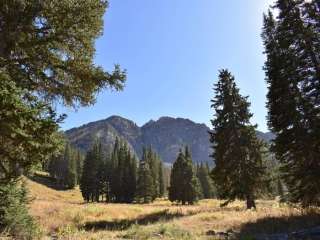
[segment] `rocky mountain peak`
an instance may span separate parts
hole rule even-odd
[[[199,124],[184,118],[162,117],[155,121],[151,120],[140,128],[134,121],[119,116],[112,116],[107,119],[89,123],[77,128],[66,131],[66,135],[73,145],[85,151],[89,149],[94,139],[99,137],[102,143],[107,149],[111,149],[114,142],[117,137],[127,141],[132,151],[141,156],[143,146],[152,146],[162,158],[163,162],[171,163],[174,161],[180,148],[182,148],[187,145],[191,148],[194,162],[211,162],[212,160],[209,156],[211,153],[208,130],[211,130],[204,124]],[[272,134],[265,134],[261,132],[257,132],[258,137],[268,141],[272,138]]]

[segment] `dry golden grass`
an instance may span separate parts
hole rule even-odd
[[[27,179],[28,186],[33,200],[30,205],[31,214],[36,218],[43,231],[44,239],[49,236],[54,236],[59,239],[142,239],[215,239],[205,235],[208,230],[221,231],[233,230],[238,233],[238,239],[258,233],[272,233],[311,227],[320,223],[320,217],[318,209],[309,214],[287,206],[281,206],[275,201],[257,201],[258,211],[248,211],[244,209],[244,203],[237,201],[224,208],[219,207],[221,201],[215,200],[204,200],[193,206],[181,206],[173,205],[167,200],[158,200],[151,204],[126,204],[84,203],[81,196],[79,189],[67,191],[57,191]]]

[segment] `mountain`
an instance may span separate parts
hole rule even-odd
[[[180,118],[162,117],[156,121],[151,120],[141,127],[137,126],[133,121],[117,116],[113,116],[103,120],[89,123],[77,128],[74,128],[64,132],[72,145],[84,151],[87,151],[96,137],[100,138],[102,144],[110,151],[113,144],[117,137],[127,141],[131,150],[139,156],[141,156],[143,146],[147,146],[151,145],[161,157],[164,162],[171,163],[175,160],[179,151],[183,146],[188,145],[191,149],[194,162],[211,162],[212,160],[209,156],[211,151],[208,132],[210,129],[204,124],[199,124],[187,119]],[[257,132],[258,137],[266,141],[270,141],[273,136],[268,133]]]
[[[270,132],[266,132],[266,133],[260,131],[256,131],[257,137],[262,140],[268,143],[270,143],[275,137],[274,133]]]

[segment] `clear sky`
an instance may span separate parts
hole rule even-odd
[[[107,70],[111,70],[114,63],[119,63],[128,73],[126,86],[123,92],[113,92],[106,90],[98,94],[96,105],[76,110],[61,108],[58,111],[67,113],[68,117],[62,125],[63,130],[79,126],[85,123],[106,118],[112,115],[118,115],[131,119],[141,126],[151,119],[156,120],[162,116],[167,116],[188,118],[196,122],[210,124],[213,112],[210,108],[210,100],[213,96],[212,86],[217,80],[218,70],[222,68],[228,68],[234,75],[243,95],[249,95],[249,99],[252,103],[251,110],[254,114],[252,121],[258,124],[258,130],[267,131],[265,102],[266,88],[262,67],[265,59],[261,39],[262,16],[273,0],[193,0],[110,0],[110,6],[104,17],[105,23],[103,36],[97,40],[95,62]]]

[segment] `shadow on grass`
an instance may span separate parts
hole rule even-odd
[[[243,224],[240,229],[239,236],[239,240],[246,236],[252,236],[264,234],[270,234],[291,233],[297,231],[312,229],[312,228],[320,226],[320,211],[311,211],[313,212],[304,213],[300,215],[296,215],[279,217],[268,217],[259,219],[255,222],[251,222]]]
[[[197,213],[191,212],[184,214],[182,212],[178,212],[170,213],[168,209],[165,210],[145,215],[142,216],[135,219],[126,220],[128,219],[109,221],[102,221],[88,222],[84,225],[84,229],[87,231],[106,230],[116,231],[117,230],[125,230],[136,224],[139,225],[146,225],[162,221],[168,221],[177,218],[179,218],[192,215]]]
[[[29,177],[32,180],[40,184],[44,185],[49,188],[51,188],[55,190],[60,190],[60,191],[64,190],[68,190],[66,188],[57,183],[55,178],[49,176],[45,176],[45,175],[35,173],[34,175]]]

